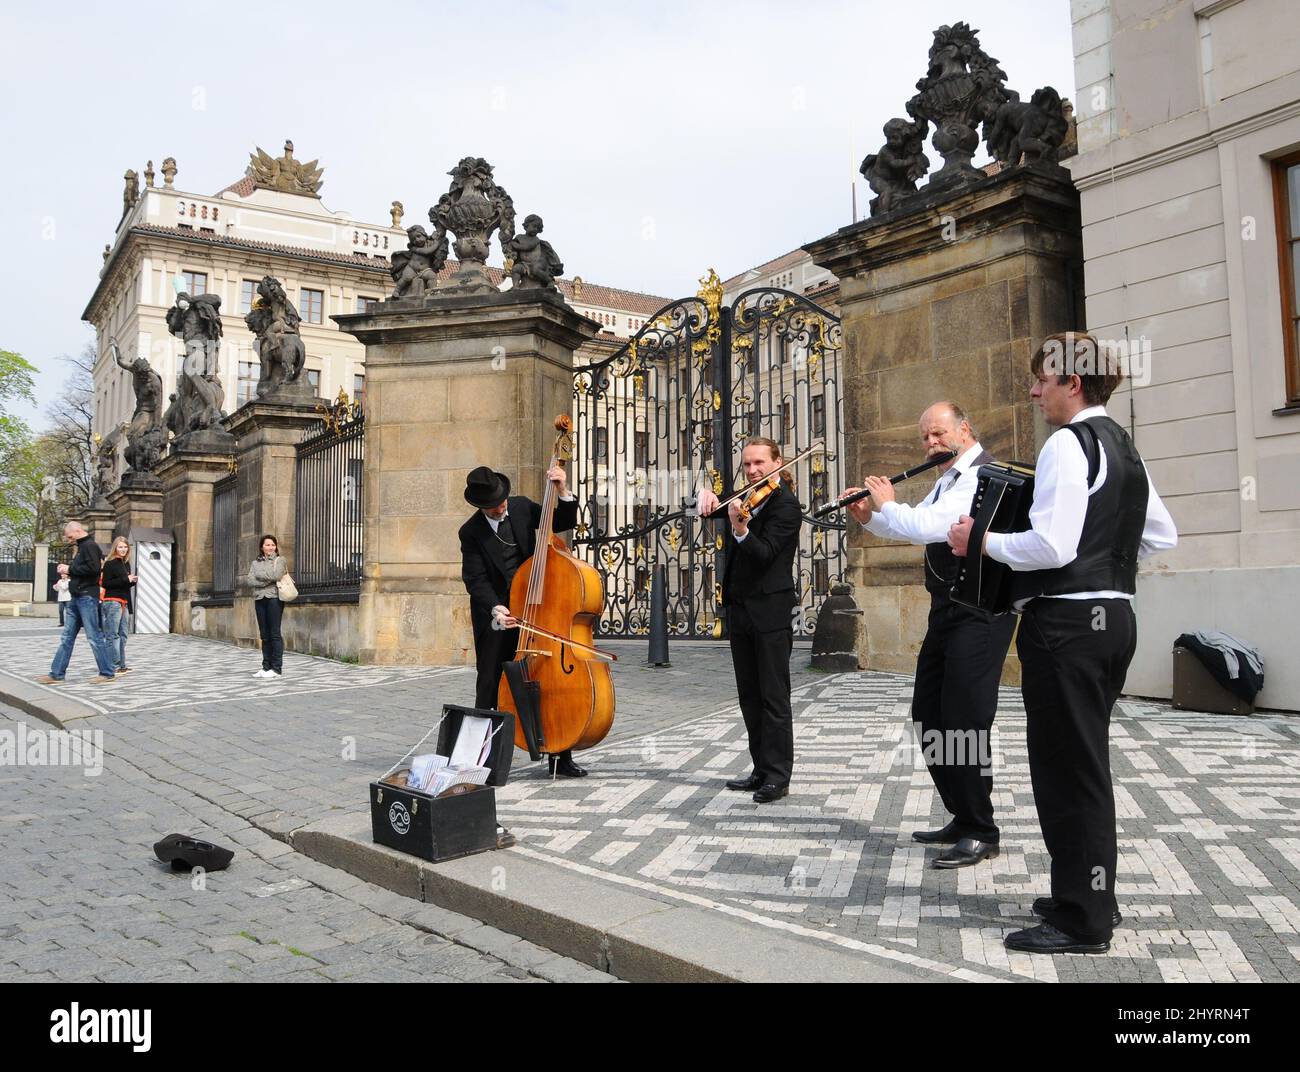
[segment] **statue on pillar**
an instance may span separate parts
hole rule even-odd
[[[222,428],[224,393],[219,377],[218,357],[222,328],[220,316],[221,296],[210,294],[190,295],[183,291],[177,294],[176,304],[167,312],[166,322],[170,332],[183,340],[186,352],[183,363],[179,394],[179,423],[183,430],[178,437],[183,439],[194,433],[208,433],[207,438],[224,444],[230,437]]]
[[[918,92],[906,105],[907,114],[920,123],[933,122],[937,128],[932,142],[944,159],[944,166],[930,178],[930,185],[943,185],[958,181],[980,181],[988,176],[970,163],[979,143],[977,125],[988,122],[1009,97],[1004,87],[1006,75],[995,60],[982,50],[976,32],[967,23],[959,22],[949,26],[942,26],[934,32],[927,74],[916,85]]]
[[[139,200],[139,182],[137,173],[129,168],[124,175],[123,209],[122,216],[125,217]]]
[[[404,214],[404,207],[401,201],[394,200],[391,204],[390,211],[390,215],[392,222],[392,226],[395,228],[400,227],[402,218]]]
[[[162,405],[162,379],[143,356],[129,363],[125,361],[114,339],[109,345],[116,365],[131,374],[135,400],[135,410],[126,432],[127,443],[125,459],[129,469],[123,477],[123,484],[134,474],[145,476],[151,472],[166,446],[167,432],[163,424]]]
[[[884,125],[885,144],[874,154],[867,155],[859,169],[876,195],[870,202],[870,211],[873,216],[889,212],[908,196],[916,192],[916,181],[926,174],[930,162],[923,150],[929,123],[911,121],[901,118],[893,118]]]
[[[394,251],[390,261],[390,273],[395,283],[392,298],[420,298],[436,289],[438,272],[445,266],[449,250],[445,232],[435,238],[430,236],[421,225],[415,225],[408,229],[408,250]]]
[[[487,275],[486,264],[492,232],[499,229],[503,246],[514,237],[514,205],[506,191],[495,183],[492,166],[481,158],[466,157],[448,174],[453,178],[449,189],[429,211],[429,218],[435,229],[434,241],[440,245],[448,231],[457,236],[454,248],[460,264],[458,272],[444,289],[446,293],[477,294],[498,292]]]
[[[1059,151],[1069,131],[1069,122],[1059,93],[1050,85],[1036,91],[1029,102],[1022,102],[1016,90],[1007,91],[1008,99],[985,124],[985,139],[991,155],[1009,167],[1019,166],[1022,158],[1026,167],[1040,167],[1058,164]]]
[[[305,359],[305,346],[299,332],[300,316],[280,282],[275,277],[265,276],[257,286],[257,297],[244,322],[256,337],[255,347],[260,361],[260,374],[256,392],[259,399],[279,393],[306,393],[307,383],[301,377]]]
[[[539,237],[544,225],[541,216],[531,214],[524,219],[524,233],[502,241],[503,251],[508,261],[512,261],[511,276],[514,289],[542,289],[559,291],[554,280],[563,274],[564,267],[550,243]]]
[[[97,445],[95,460],[96,475],[93,482],[92,493],[92,506],[96,509],[105,509],[109,507],[105,496],[117,485],[116,478],[117,457],[115,445],[97,434],[93,437]]]

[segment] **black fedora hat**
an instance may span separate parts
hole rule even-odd
[[[509,497],[510,490],[510,481],[504,474],[496,472],[485,466],[479,466],[468,474],[464,496],[467,502],[478,508],[493,508]]]

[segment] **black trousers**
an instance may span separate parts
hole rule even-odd
[[[1000,841],[992,805],[991,730],[996,713],[1000,675],[1015,625],[1015,615],[994,616],[953,603],[945,594],[933,594],[927,632],[918,657],[912,703],[912,716],[930,775],[945,807],[957,823],[956,835],[993,843]]]
[[[281,630],[283,603],[277,596],[254,599],[255,610],[262,647],[262,670],[272,670],[278,673],[282,672],[283,662],[283,640]]]
[[[503,664],[513,659],[516,653],[519,633],[516,629],[499,630],[491,628],[490,623],[477,632],[474,637],[477,675],[476,682],[475,707],[481,709],[493,709],[497,707],[499,685]]]
[[[474,706],[479,709],[496,709],[498,705],[499,687],[503,664],[514,659],[517,649],[519,632],[515,629],[503,630],[492,629],[490,624],[475,634],[476,672],[476,690]],[[572,760],[572,750],[566,750],[562,755]]]
[[[790,661],[793,643],[793,631],[791,627],[760,633],[742,604],[734,604],[728,607],[728,632],[741,709],[748,734],[749,749],[755,770],[765,784],[788,786],[792,773],[794,748],[791,702]]]
[[[1045,918],[1064,932],[1083,941],[1108,941],[1112,934],[1112,916],[1115,911],[1116,830],[1108,735],[1111,710],[1121,693],[1136,644],[1136,626],[1131,601],[1123,599],[1075,600],[1039,597],[1026,606],[1018,636],[1018,650],[1022,666],[1022,689],[1027,717],[1027,747],[1034,797],[1045,845],[1051,859],[1051,894],[1056,906]]]

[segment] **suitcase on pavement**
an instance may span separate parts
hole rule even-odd
[[[1254,705],[1227,691],[1201,662],[1194,652],[1184,647],[1173,647],[1173,685],[1172,706],[1180,709],[1213,713],[1244,715],[1254,713]]]

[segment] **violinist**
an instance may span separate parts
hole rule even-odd
[[[741,455],[747,485],[763,482],[747,496],[729,503],[725,512],[729,525],[722,582],[722,604],[726,609],[729,641],[753,767],[751,775],[725,783],[730,790],[752,792],[755,803],[768,803],[787,796],[793,765],[793,723],[791,705],[790,660],[793,644],[793,622],[799,600],[792,572],[803,517],[788,472],[768,477],[782,466],[781,447],[771,439],[755,437],[748,439]],[[710,488],[699,491],[696,506],[703,517],[718,511],[719,500]]]
[[[477,672],[475,708],[486,709],[496,708],[502,666],[515,658],[519,634],[509,608],[511,582],[520,565],[533,555],[542,506],[525,496],[511,496],[509,478],[481,465],[468,474],[464,497],[477,511],[459,530],[462,558],[462,579],[470,597]],[[546,473],[555,484],[558,498],[552,526],[557,533],[573,528],[577,520],[577,499],[567,490],[565,469],[557,464]],[[574,763],[570,750],[549,758],[550,773],[565,777],[583,777],[588,772]]]

